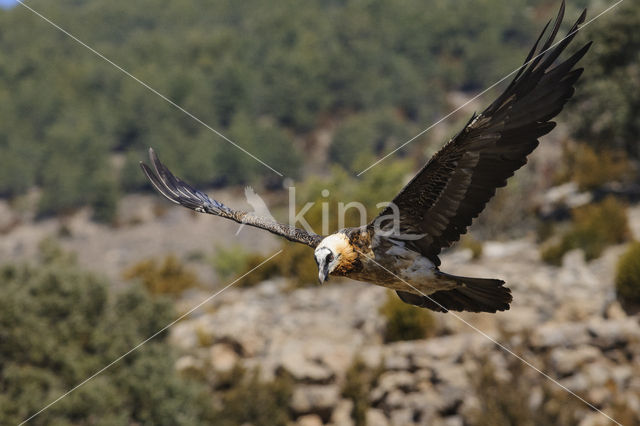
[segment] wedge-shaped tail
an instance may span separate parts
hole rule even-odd
[[[398,296],[405,302],[410,304],[440,312],[447,312],[447,310],[477,312],[492,312],[508,310],[512,299],[511,291],[508,287],[504,287],[504,281],[496,279],[490,279],[455,276],[439,272],[440,276],[456,282],[461,287],[451,290],[443,290],[435,292],[427,296],[423,296],[401,291],[397,291]]]

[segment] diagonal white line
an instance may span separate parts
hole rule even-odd
[[[408,140],[357,174],[358,177],[394,154],[398,151],[424,134],[437,125],[465,107],[478,98],[501,83],[537,58],[556,46],[570,36],[584,28],[603,15],[607,13],[625,0],[618,0],[618,1],[582,25],[576,30],[568,34],[563,38],[548,48],[532,58],[479,93],[426,128],[413,137]]]
[[[18,426],[22,426],[82,386],[133,352],[175,324],[193,312],[201,306],[208,302],[227,289],[281,253],[282,249],[277,252],[235,280],[220,290],[208,297],[185,313],[131,349],[75,386],[71,389],[32,415],[21,422]]]
[[[23,2],[23,0],[16,0],[16,2],[30,11],[63,33],[120,71],[137,82],[141,85],[167,102],[171,105],[226,141],[283,178],[283,174],[272,167],[209,125],[193,114],[164,95],[111,60],[98,51],[88,45],[78,38]]]
[[[454,312],[445,308],[445,307],[391,271],[382,265],[373,258],[365,254],[358,250],[359,253],[371,260],[387,272],[395,277],[440,307],[472,329],[486,338],[506,352],[512,355],[531,368],[555,384],[575,397],[594,410],[598,412],[613,422],[620,426],[622,426],[622,424],[618,422],[589,402],[535,366],[522,357],[513,352],[513,351],[470,323]]]

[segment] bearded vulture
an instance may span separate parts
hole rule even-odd
[[[440,271],[439,252],[459,240],[499,187],[504,187],[511,176],[527,162],[527,156],[538,146],[538,138],[550,132],[556,124],[551,119],[557,115],[574,93],[573,86],[584,69],[573,67],[585,55],[591,43],[587,44],[562,62],[553,65],[575,36],[580,24],[584,22],[586,10],[582,13],[565,38],[553,45],[564,15],[563,1],[550,33],[544,42],[540,43],[551,22],[546,25],[517,74],[502,94],[480,114],[474,114],[463,129],[437,152],[408,184],[393,199],[392,204],[399,216],[399,228],[392,233],[381,220],[395,212],[391,205],[381,212],[377,219],[363,227],[347,228],[327,236],[322,236],[246,212],[229,208],[174,176],[150,149],[151,168],[141,162],[142,169],[155,188],[170,201],[199,212],[211,214],[269,231],[292,241],[313,247],[321,284],[331,275],[346,277],[394,289],[404,302],[436,311],[494,312],[508,310],[513,296],[502,280],[456,276]]]

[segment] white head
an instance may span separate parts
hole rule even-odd
[[[322,283],[327,280],[329,275],[342,263],[350,257],[345,255],[353,252],[352,248],[346,235],[342,233],[337,233],[328,236],[322,240],[315,250],[314,254],[316,262],[318,266],[318,276],[320,283]]]

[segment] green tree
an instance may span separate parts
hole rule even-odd
[[[640,116],[637,112],[640,108],[640,99],[637,95],[640,91],[640,36],[637,29],[640,25],[640,4],[636,2],[625,2],[607,19],[602,21],[597,31],[591,31],[581,36],[585,40],[593,40],[593,45],[585,64],[585,72],[579,87],[569,117],[577,136],[599,150],[616,148],[623,150],[636,159],[640,158]]]
[[[310,0],[303,4],[290,0],[265,3],[257,0],[209,3],[202,0],[156,1],[61,0],[54,5],[43,0],[34,0],[29,4],[191,113],[288,177],[298,177],[305,170],[304,151],[313,144],[316,129],[341,122],[330,158],[351,171],[426,124],[441,116],[447,106],[445,93],[452,91],[478,91],[518,65],[538,31],[531,18],[546,12],[547,0],[475,0],[471,8],[467,0],[341,1]],[[33,186],[42,187],[41,214],[56,214],[92,203],[97,220],[112,221],[119,193],[149,188],[137,166],[148,146],[154,146],[163,160],[180,176],[199,186],[247,183],[274,186],[281,184],[276,174],[103,61],[21,7],[0,11],[0,117],[0,196],[15,197]],[[112,159],[126,158],[124,169]]]
[[[151,298],[138,286],[124,292],[111,294],[105,281],[81,269],[52,243],[43,246],[38,264],[6,265],[0,269],[0,424],[17,424],[103,367],[163,327],[175,317],[168,302]],[[185,382],[175,374],[173,356],[164,332],[73,392],[31,421],[35,425],[114,424],[198,424],[207,410],[203,389],[196,385]]]

